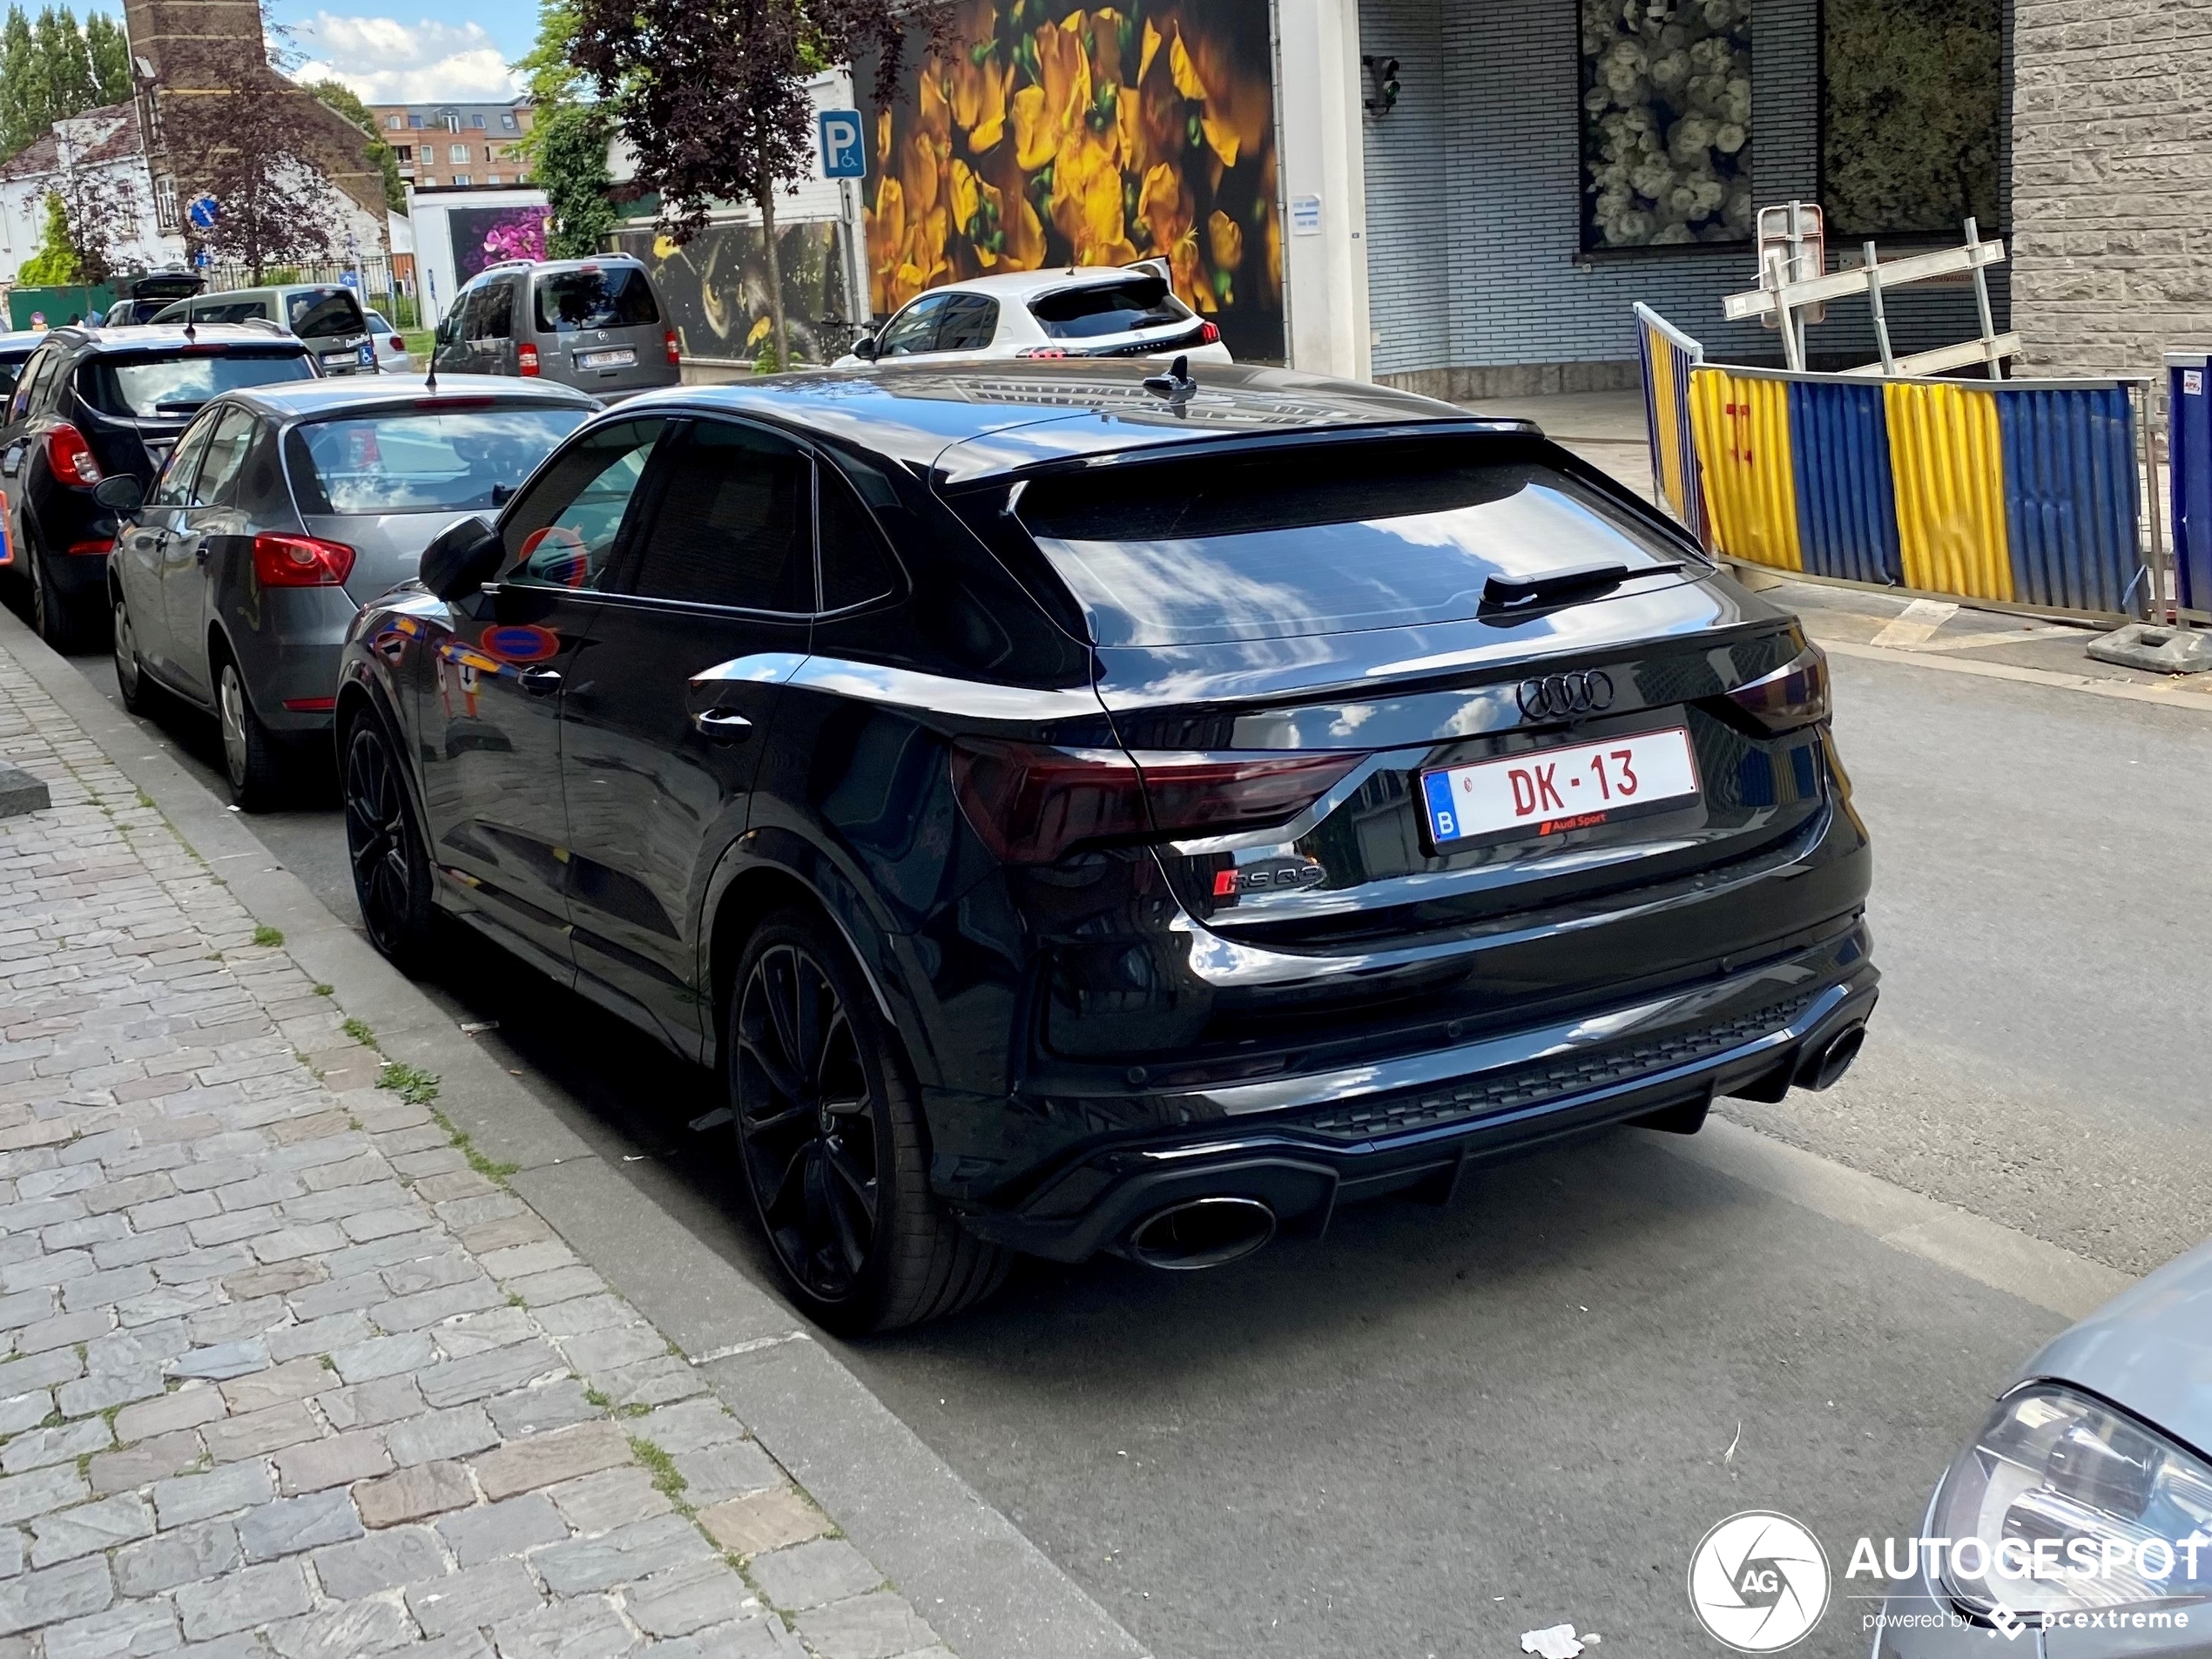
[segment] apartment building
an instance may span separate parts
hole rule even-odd
[[[381,137],[394,151],[403,181],[415,189],[488,187],[508,188],[529,182],[528,161],[516,152],[517,144],[530,128],[533,111],[529,98],[488,103],[385,104],[371,105]]]

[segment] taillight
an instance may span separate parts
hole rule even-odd
[[[954,744],[951,776],[970,826],[999,859],[1015,864],[1049,864],[1081,845],[1136,841],[1256,826],[1288,819],[1317,799],[1365,758],[1360,754],[1223,753],[1076,749],[962,738]]]
[[[72,425],[64,421],[51,429],[46,439],[49,468],[64,483],[90,487],[99,483],[105,475],[83,434]]]
[[[1065,359],[1070,356],[1070,353],[1063,347],[1054,346],[1034,346],[1022,348],[1015,353],[1016,358],[1035,360],[1055,360]]]
[[[1816,644],[1811,644],[1789,664],[1727,693],[1730,701],[1765,732],[1777,735],[1827,718],[1831,711],[1828,673],[1824,652]]]
[[[1217,344],[1221,339],[1221,330],[1216,323],[1210,320],[1203,320],[1200,324],[1197,338],[1200,344]]]
[[[524,343],[517,348],[517,360],[519,374],[524,377],[537,377],[540,374],[540,356],[538,348],[533,344]]]
[[[356,551],[348,545],[303,536],[264,532],[254,536],[253,563],[256,579],[264,587],[311,587],[342,585],[353,569]]]
[[[672,366],[680,366],[681,359],[680,343],[678,333],[673,328],[664,331],[664,347],[667,362]]]
[[[111,537],[76,541],[68,544],[66,551],[70,556],[104,556],[111,554],[113,544]]]

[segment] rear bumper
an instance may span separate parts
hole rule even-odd
[[[976,1235],[1041,1257],[1076,1262],[1122,1241],[1147,1216],[1197,1197],[1244,1197],[1265,1202],[1286,1228],[1319,1232],[1339,1204],[1413,1189],[1447,1201],[1469,1165],[1632,1118],[1678,1109],[1682,1127],[1692,1127],[1712,1100],[1730,1094],[1777,1100],[1810,1059],[1872,1013],[1878,980],[1863,921],[1818,945],[1689,988],[1510,1034],[1332,1073],[1150,1098],[1144,1117],[1187,1126],[1170,1133],[1119,1137],[1086,1148],[1032,1184],[1027,1197],[1009,1207],[964,1209],[961,1218]],[[1080,1100],[1041,1103],[1046,1116],[1063,1120],[1097,1116]]]

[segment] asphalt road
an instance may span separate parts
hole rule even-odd
[[[1841,1563],[1858,1534],[1905,1529],[1990,1393],[2060,1318],[1670,1155],[1653,1137],[1627,1135],[1481,1173],[1448,1213],[1390,1203],[1344,1212],[1325,1243],[1290,1242],[1217,1274],[1168,1278],[1107,1259],[1076,1269],[1031,1266],[995,1302],[955,1322],[839,1351],[882,1399],[1162,1657],[1517,1655],[1521,1632],[1566,1620],[1607,1637],[1597,1654],[1708,1655],[1682,1590],[1689,1550],[1709,1526],[1739,1508],[1776,1507],[1806,1521]],[[2206,967],[2188,917],[2203,899],[2200,826],[2212,793],[2212,718],[1919,668],[1838,659],[1840,741],[1878,840],[1877,954],[1889,977],[1865,1062],[1837,1091],[1733,1113],[1787,1139],[2135,1271],[2212,1231],[2202,1098]],[[732,1174],[720,1137],[686,1127],[718,1103],[713,1082],[489,947],[462,946],[430,989],[461,1019],[498,1021],[481,1039],[719,1251],[759,1268],[752,1240],[722,1206]],[[341,916],[354,914],[334,801],[254,819],[261,840]],[[147,730],[214,781],[212,732],[181,717]],[[1863,1654],[1857,1606],[1844,1604],[1797,1652]],[[113,695],[105,662],[80,665]]]

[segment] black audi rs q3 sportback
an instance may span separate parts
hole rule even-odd
[[[1108,1249],[1166,1268],[1222,1263],[1376,1194],[1447,1200],[1470,1162],[1622,1120],[1693,1131],[1716,1095],[1768,1100],[1831,1082],[1855,1055],[1877,993],[1864,914],[1871,855],[1831,738],[1825,662],[1791,617],[1733,583],[1670,522],[1534,428],[1388,390],[1251,367],[1169,372],[1042,363],[967,370],[894,366],[646,395],[579,427],[490,522],[463,520],[425,553],[421,577],[365,608],[345,649],[336,712],[351,855],[367,927],[390,956],[420,961],[437,910],[453,914],[726,1078],[748,1199],[794,1301],[833,1328],[882,1328],[941,1315],[990,1291],[1016,1251],[1073,1262]]]

